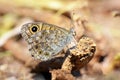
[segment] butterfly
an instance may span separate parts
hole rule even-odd
[[[42,22],[32,22],[30,23],[24,24],[21,29],[21,34],[22,36],[28,44],[29,50],[32,56],[36,59],[40,59],[42,61],[50,60],[50,59],[54,58],[54,56],[58,54],[63,48],[64,50],[64,47],[72,41],[73,38],[74,40],[74,31],[72,27],[70,30],[67,30],[63,28],[59,27],[55,25],[50,24]]]

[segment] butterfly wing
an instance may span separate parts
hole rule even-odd
[[[24,25],[21,30],[21,33],[24,39],[28,42],[29,46],[29,50],[32,56],[36,59],[40,59],[41,61],[45,61],[50,59],[54,57],[56,55],[73,39],[73,35],[72,32],[60,27],[53,25],[45,23],[40,22],[38,23],[29,23]],[[32,32],[32,29],[35,25],[35,28],[37,24],[37,28],[39,28],[36,32]]]
[[[39,32],[38,32],[35,34],[31,36],[30,40],[32,39],[33,42],[28,45],[30,45],[30,49],[29,49],[32,55],[33,56],[37,59],[39,59],[43,61],[48,60],[52,58],[62,50],[73,38],[72,34],[69,33],[69,31],[62,29],[64,28],[59,28],[57,27],[56,29],[52,30],[48,29],[50,30],[43,30]]]

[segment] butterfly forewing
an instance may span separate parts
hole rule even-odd
[[[24,28],[27,29],[23,31],[26,31],[22,33],[22,34],[25,39],[27,35],[30,35],[27,39],[25,40],[28,42],[29,46],[29,50],[31,54],[34,58],[39,59],[43,61],[50,60],[48,59],[54,58],[55,54],[56,55],[73,39],[73,37],[72,33],[69,33],[71,32],[63,28],[57,27],[57,26],[45,23],[30,23],[23,26],[28,28]],[[31,30],[29,28],[33,25],[38,25],[39,27],[39,31],[36,31],[36,29],[35,28],[31,29],[35,31],[37,32],[31,34],[31,35],[29,34],[31,33],[27,31]]]

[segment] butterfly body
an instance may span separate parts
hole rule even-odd
[[[29,50],[32,56],[36,58],[37,59],[41,59],[39,60],[45,61],[51,59],[61,51],[65,46],[71,42],[74,37],[73,36],[73,32],[71,29],[70,31],[60,27],[54,25],[41,22],[35,22],[31,23],[28,23],[24,25],[23,26],[21,30],[21,33],[23,37],[27,42],[29,45]]]

